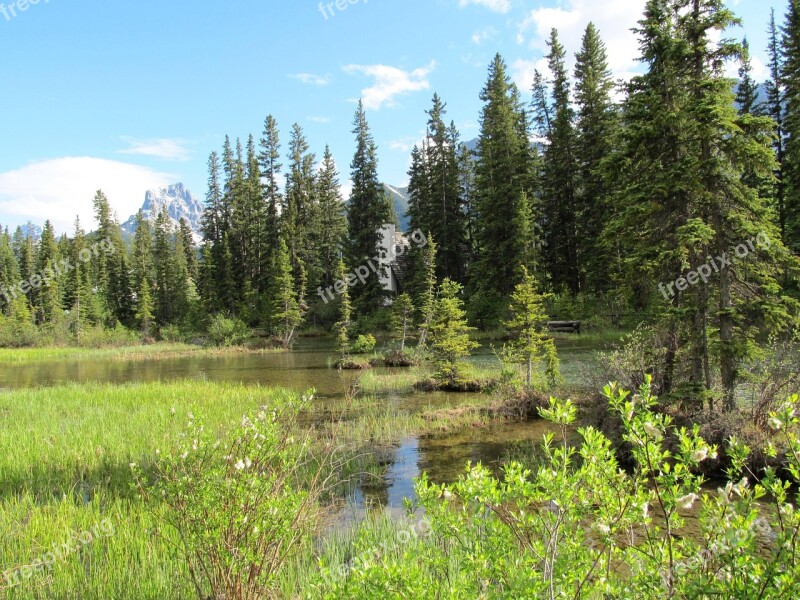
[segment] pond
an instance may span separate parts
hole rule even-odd
[[[21,388],[95,382],[118,384],[189,379],[237,382],[287,388],[302,392],[313,388],[317,391],[315,402],[323,404],[344,397],[344,387],[338,372],[329,366],[329,357],[335,353],[332,340],[321,338],[303,338],[291,353],[203,355],[128,361],[117,359],[71,359],[18,365],[0,370],[0,388]],[[535,421],[523,423],[495,423],[485,427],[473,428],[442,436],[404,439],[397,445],[383,480],[357,490],[354,501],[357,506],[375,503],[397,510],[401,508],[403,498],[413,496],[413,479],[424,471],[437,483],[452,482],[463,472],[468,461],[497,467],[510,451],[522,444],[538,444],[550,428],[547,422]],[[559,353],[567,388],[577,389],[587,385],[587,374],[594,364],[594,348],[577,338],[560,341]],[[469,401],[470,396],[441,393],[387,393],[378,396],[400,409],[411,412]],[[490,347],[484,347],[471,359],[479,364],[497,361]]]

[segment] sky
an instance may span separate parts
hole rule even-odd
[[[103,189],[122,222],[141,206],[146,190],[181,181],[201,200],[206,192],[208,154],[221,148],[225,136],[259,139],[266,115],[272,114],[279,123],[284,156],[293,122],[301,124],[318,158],[329,143],[339,169],[345,194],[354,146],[352,124],[356,100],[362,97],[378,148],[380,178],[391,185],[405,186],[412,145],[422,139],[433,92],[438,92],[465,140],[478,137],[479,97],[492,56],[500,51],[527,101],[534,68],[544,69],[545,39],[555,26],[570,56],[578,50],[582,32],[590,20],[597,25],[608,48],[611,69],[621,78],[637,72],[637,40],[630,30],[641,16],[645,0],[330,0],[232,0],[228,2],[187,0],[0,0],[0,88],[6,91],[0,119],[0,225],[13,227],[31,220],[38,225],[50,218],[59,233],[70,231],[77,214],[86,230],[94,227],[91,204],[96,189]],[[727,34],[750,39],[757,79],[765,79],[766,27],[772,6],[782,22],[787,0],[728,0],[745,25]]]

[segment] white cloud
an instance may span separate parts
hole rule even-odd
[[[142,140],[130,137],[121,137],[122,141],[128,143],[130,147],[126,149],[118,151],[119,154],[137,155],[154,157],[172,161],[185,161],[190,159],[190,153],[186,147],[186,142],[179,139],[162,138]]]
[[[535,71],[537,70],[545,76],[547,76],[548,70],[547,60],[543,58],[531,60],[518,59],[511,64],[511,75],[512,79],[523,93],[531,91],[533,84]]]
[[[479,45],[488,40],[493,38],[497,33],[497,32],[492,26],[483,30],[474,32],[471,38],[471,40],[474,44]]]
[[[375,80],[373,85],[360,91],[365,108],[374,110],[378,110],[384,105],[391,107],[395,106],[395,99],[399,96],[413,92],[430,89],[430,84],[428,77],[435,67],[435,60],[428,65],[409,72],[387,65],[357,65],[353,64],[345,66],[343,70],[350,74],[359,74],[371,77]]]
[[[492,11],[504,14],[509,12],[511,5],[511,0],[459,0],[459,6],[464,7],[470,5],[482,6]]]
[[[121,220],[125,220],[140,208],[147,190],[164,186],[179,180],[178,176],[127,163],[89,157],[66,157],[35,162],[15,170],[0,173],[0,213],[18,223],[30,220],[40,225],[48,218],[59,233],[70,232],[76,215],[80,218],[85,229],[90,230],[96,226],[93,215],[92,200],[97,190],[102,189]]]
[[[289,75],[290,78],[295,79],[305,84],[320,86],[327,86],[331,81],[331,77],[327,75],[322,76],[310,73],[300,73]]]
[[[529,46],[546,54],[550,51],[546,44],[552,28],[558,29],[560,41],[566,48],[570,65],[574,63],[574,55],[580,48],[582,37],[586,27],[590,21],[596,25],[607,48],[609,66],[617,78],[640,70],[641,66],[637,59],[639,55],[638,38],[630,29],[636,27],[644,11],[646,0],[607,0],[603,3],[592,0],[565,0],[562,6],[550,8],[541,7],[530,11],[520,24],[518,30],[517,41],[522,44],[529,40]]]

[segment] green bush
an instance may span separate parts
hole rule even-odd
[[[250,336],[250,331],[246,324],[241,320],[228,318],[221,315],[217,315],[212,320],[208,330],[209,339],[214,345],[227,347],[243,344]]]
[[[669,416],[655,412],[657,399],[651,395],[649,378],[635,396],[610,385],[603,391],[613,411],[621,418],[634,461],[633,471],[621,470],[609,440],[592,427],[577,430],[583,440],[579,448],[568,445],[568,434],[578,412],[571,403],[551,399],[549,408],[539,410],[541,416],[555,423],[561,435],[548,434],[531,470],[514,461],[505,466],[502,480],[482,465],[468,467],[466,475],[454,485],[436,485],[423,475],[415,488],[427,522],[426,533],[382,543],[381,548],[358,545],[356,559],[345,565],[324,564],[322,574],[329,590],[324,597],[373,598],[375,591],[391,589],[394,597],[452,598],[797,598],[800,594],[800,569],[796,548],[800,525],[796,488],[769,469],[760,480],[744,467],[750,449],[732,438],[727,448],[729,482],[713,494],[704,493],[698,470],[702,462],[716,458],[717,449],[700,438],[698,429],[675,429]],[[800,479],[800,422],[795,413],[800,398],[795,396],[770,418],[770,426],[782,436],[781,446],[787,449],[788,472]],[[685,527],[689,514],[699,515],[691,534]]]
[[[350,351],[355,354],[367,354],[373,352],[377,342],[375,338],[371,333],[366,335],[359,335],[355,341],[351,345]]]
[[[30,322],[22,322],[0,315],[0,347],[7,348],[17,348],[32,347],[38,345],[40,335],[37,327]]]
[[[295,426],[298,412],[308,407],[314,395],[300,396],[287,392],[277,399],[276,409],[265,406],[242,418],[241,425],[217,439],[192,415],[176,446],[159,458],[151,484],[146,473],[131,465],[143,496],[154,500],[154,513],[163,519],[163,528],[174,530],[180,543],[176,549],[187,565],[187,571],[199,598],[276,598],[281,575],[299,552],[309,552],[321,518],[320,498],[328,481],[325,472],[331,452],[319,459],[312,452],[310,432],[300,432]]]

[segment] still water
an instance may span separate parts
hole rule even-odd
[[[133,382],[172,381],[186,379],[238,382],[288,388],[302,392],[316,388],[316,402],[324,403],[343,397],[343,384],[337,371],[329,366],[329,357],[334,354],[332,341],[325,339],[302,339],[292,352],[271,354],[231,354],[219,356],[192,356],[128,361],[116,359],[66,360],[17,365],[0,370],[0,388],[19,388],[49,386],[72,382],[79,383],[98,382],[118,384]],[[508,453],[522,445],[539,444],[550,426],[546,422],[535,421],[523,423],[497,423],[481,428],[471,428],[443,436],[402,439],[395,447],[384,479],[356,491],[356,505],[375,503],[397,510],[401,508],[403,498],[413,496],[413,479],[426,471],[434,483],[452,482],[462,474],[468,461],[497,467]],[[565,342],[559,350],[563,373],[569,387],[578,388],[586,384],[586,375],[593,362],[593,349],[584,345],[578,338]],[[402,410],[415,411],[469,401],[469,396],[440,393],[386,393],[382,398]],[[479,363],[497,361],[490,348],[484,348],[472,359]]]

